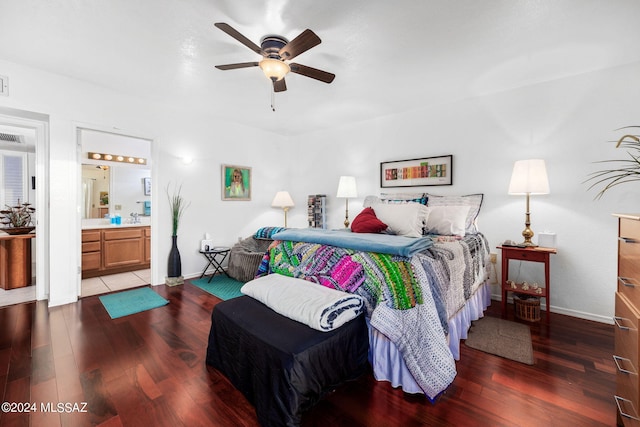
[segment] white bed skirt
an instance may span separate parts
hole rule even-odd
[[[407,368],[397,347],[384,335],[368,324],[369,332],[369,360],[373,368],[374,377],[379,381],[389,381],[393,387],[400,387],[406,392],[424,394],[424,391],[420,388]],[[448,339],[451,352],[456,361],[460,359],[460,339],[467,339],[467,333],[472,321],[483,317],[483,312],[491,303],[491,292],[489,283],[482,283],[463,308],[448,321],[449,332]]]

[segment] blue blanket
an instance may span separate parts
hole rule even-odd
[[[275,240],[280,240],[295,241],[328,245],[356,250],[366,252],[373,252],[410,257],[432,246],[433,242],[430,238],[425,237],[419,238],[413,238],[401,236],[384,234],[356,233],[339,230],[333,230],[315,229],[312,228],[308,229],[289,229],[276,233],[271,237]]]

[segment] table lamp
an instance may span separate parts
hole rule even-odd
[[[281,208],[284,210],[284,227],[287,227],[287,212],[289,208],[294,206],[294,203],[290,195],[287,191],[278,191],[275,196],[272,202],[271,206]]]
[[[355,177],[351,176],[341,176],[340,178],[336,197],[341,198],[346,198],[346,203],[345,220],[344,222],[345,228],[349,228],[348,207],[348,199],[357,197],[357,189]]]
[[[529,160],[520,160],[515,162],[509,187],[508,194],[513,195],[526,195],[525,228],[522,233],[525,241],[519,245],[527,247],[533,247],[537,246],[531,240],[534,234],[530,226],[530,195],[534,195],[549,194],[549,185],[545,161],[540,159],[531,159]]]

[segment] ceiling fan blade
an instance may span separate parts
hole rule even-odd
[[[216,65],[215,68],[222,70],[229,70],[257,66],[260,64],[257,62],[247,62],[243,63],[239,63],[222,65]]]
[[[280,49],[279,54],[282,59],[286,60],[290,60],[304,52],[321,43],[321,39],[312,31],[307,29]]]
[[[274,81],[273,84],[274,92],[282,92],[287,90],[287,89],[284,77],[283,79]]]
[[[214,23],[215,26],[243,44],[253,51],[259,54],[264,56],[264,54],[259,46],[257,45],[239,32],[229,25],[225,23]]]
[[[298,74],[318,80],[326,83],[330,83],[335,79],[335,74],[324,71],[307,66],[295,63],[290,63],[289,65],[292,72]]]

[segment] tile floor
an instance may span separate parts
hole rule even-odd
[[[18,288],[9,290],[0,289],[0,307],[32,301],[36,300],[36,285],[28,286],[22,288]]]
[[[86,279],[82,280],[80,297],[102,294],[120,290],[142,286],[151,283],[151,269],[147,269],[136,271],[116,274]],[[28,286],[27,287],[9,290],[0,289],[0,307],[26,302],[33,301],[36,299],[36,285]]]
[[[151,269],[142,270],[115,274],[85,279],[82,280],[81,289],[81,297],[101,294],[142,286],[151,283]]]

